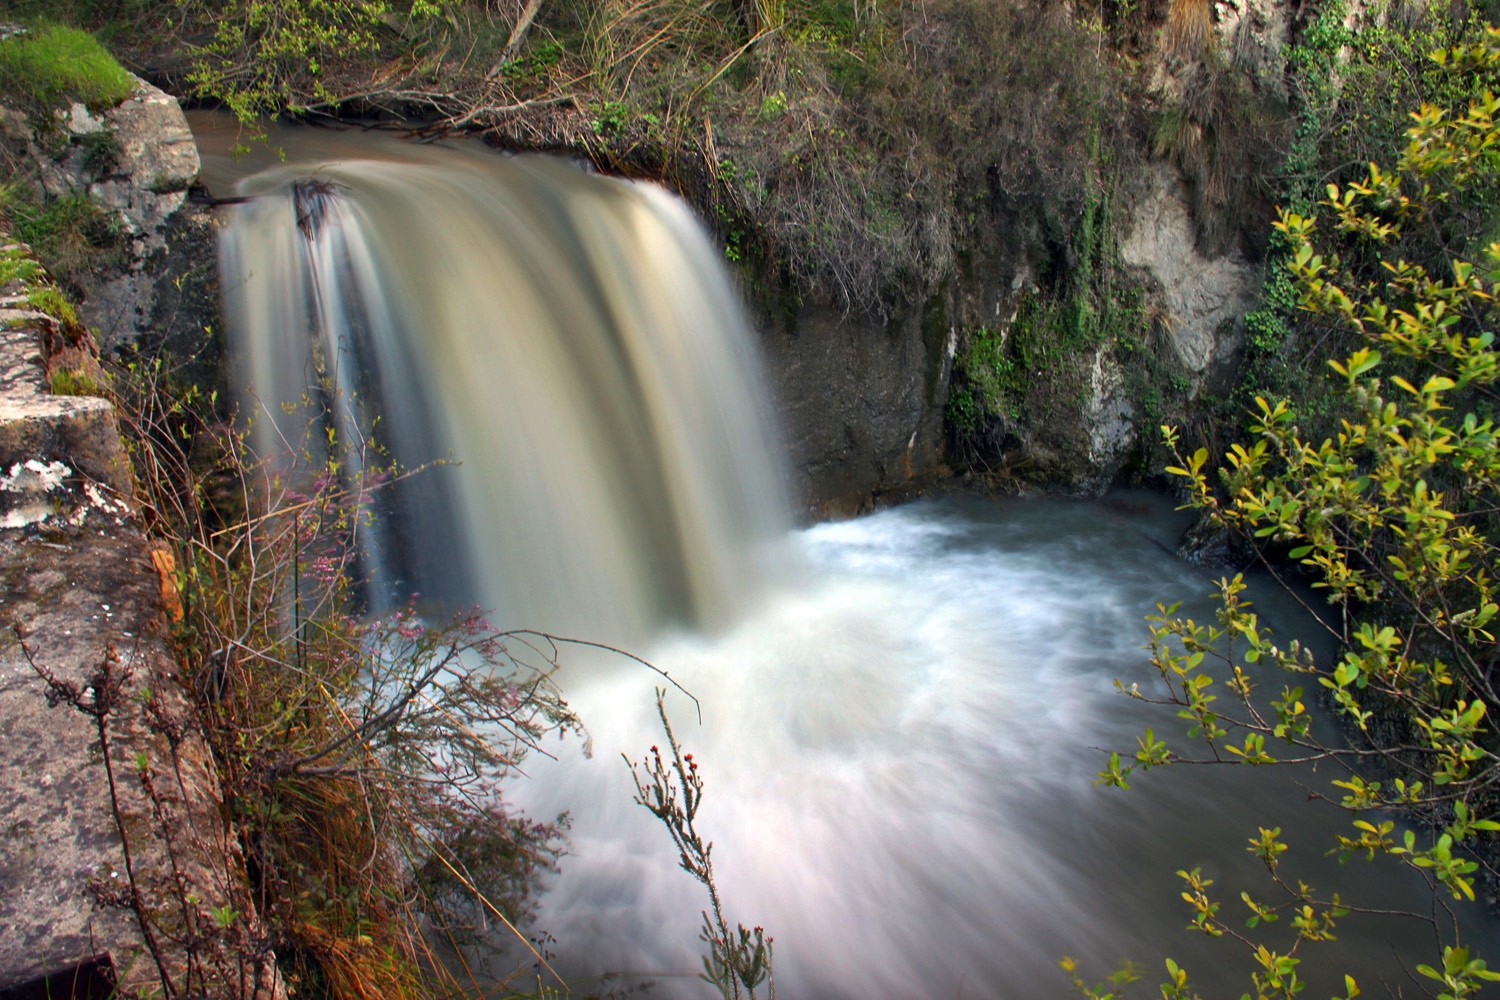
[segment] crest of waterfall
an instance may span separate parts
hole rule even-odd
[[[344,469],[357,475],[376,443],[403,468],[453,459],[399,483],[379,501],[379,528],[364,560],[377,604],[416,591],[454,607],[478,604],[495,609],[494,623],[629,642],[669,625],[712,626],[726,622],[771,572],[788,525],[780,470],[772,451],[763,381],[747,325],[718,253],[684,203],[657,187],[592,176],[562,161],[412,148],[396,158],[291,164],[247,178],[221,238],[221,274],[243,412],[254,412],[252,439],[263,455],[304,438],[310,418],[333,423]]]

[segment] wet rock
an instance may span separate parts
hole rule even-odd
[[[1171,342],[1181,364],[1202,383],[1219,369],[1233,365],[1243,342],[1243,314],[1256,306],[1259,287],[1259,269],[1248,263],[1237,249],[1216,258],[1203,255],[1195,244],[1195,226],[1185,185],[1172,167],[1160,163],[1152,165],[1147,192],[1136,204],[1121,251],[1123,262],[1144,271],[1148,281],[1158,287]]]
[[[98,280],[84,282],[85,297],[79,312],[84,323],[98,334],[99,343],[106,352],[145,340],[169,342],[177,357],[190,358],[200,352],[219,326],[214,222],[210,211],[188,204],[167,219],[155,235],[163,248],[133,262],[126,269]],[[212,375],[200,384],[213,385]]]
[[[1253,550],[1234,532],[1203,517],[1194,523],[1184,534],[1178,545],[1176,554],[1185,561],[1205,569],[1215,570],[1235,568],[1242,568],[1255,558]]]
[[[918,312],[883,323],[866,316],[847,315],[821,305],[808,305],[793,318],[764,323],[762,337],[779,424],[803,509],[813,517],[845,515],[865,510],[880,494],[909,489],[917,479],[938,473],[943,459],[943,410],[951,367],[950,330]]]
[[[1083,413],[1088,439],[1087,462],[1091,472],[1082,480],[1083,493],[1102,494],[1128,460],[1137,443],[1135,406],[1126,390],[1123,368],[1108,348],[1100,348],[1095,354],[1090,373],[1089,402]]]

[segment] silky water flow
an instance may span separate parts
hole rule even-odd
[[[1098,501],[996,502],[971,497],[916,504],[845,522],[792,531],[754,342],[718,252],[686,206],[656,186],[595,177],[565,161],[487,153],[282,131],[288,162],[240,178],[222,237],[222,277],[240,387],[263,449],[304,432],[299,400],[331,414],[348,467],[358,469],[370,438],[406,467],[450,459],[392,490],[365,558],[374,601],[493,607],[493,621],[627,646],[667,671],[701,703],[669,690],[666,707],[708,785],[702,814],[730,921],[765,926],[775,939],[777,991],[785,998],[1067,997],[1057,959],[1071,953],[1095,981],[1129,958],[1142,964],[1150,994],[1169,954],[1210,994],[1244,991],[1250,960],[1237,942],[1189,935],[1176,869],[1202,867],[1235,922],[1240,890],[1274,898],[1260,862],[1244,848],[1259,825],[1282,827],[1288,874],[1371,907],[1427,909],[1420,883],[1387,865],[1341,864],[1323,854],[1348,820],[1274,771],[1187,769],[1141,776],[1129,792],[1091,787],[1104,748],[1131,748],[1143,727],[1181,734],[1181,721],[1119,695],[1114,679],[1151,688],[1144,619],[1158,601],[1185,599],[1184,612],[1207,618],[1211,581],[1169,553],[1182,517],[1150,493]],[[531,758],[510,794],[535,817],[571,816],[571,850],[541,901],[538,920],[563,975],[622,988],[650,981],[652,995],[699,997],[701,887],[679,868],[667,834],[636,804],[626,763],[662,741],[653,703],[661,677],[619,657],[568,653],[558,679],[592,735],[592,757],[573,741]],[[1382,981],[1411,990],[1410,968],[1436,957],[1422,925],[1391,918],[1347,918],[1336,942],[1316,946],[1373,993]],[[1307,639],[1317,630],[1284,594],[1257,588],[1263,618]],[[1464,912],[1483,954],[1500,958],[1488,919]],[[208,155],[209,182],[226,185],[248,169]],[[1311,972],[1310,995],[1327,996],[1342,979]],[[1331,773],[1294,776],[1325,791]]]

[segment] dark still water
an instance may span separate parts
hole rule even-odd
[[[1210,618],[1212,581],[1170,554],[1185,521],[1162,496],[1123,493],[1098,502],[949,499],[793,531],[753,335],[718,250],[685,205],[658,187],[599,178],[559,161],[308,130],[275,133],[287,157],[233,162],[221,118],[194,117],[213,193],[249,199],[224,213],[221,265],[241,402],[262,414],[257,440],[298,439],[298,418],[279,405],[317,391],[349,440],[374,434],[408,467],[454,455],[382,509],[381,535],[368,554],[373,580],[398,598],[410,590],[496,609],[494,621],[626,645],[668,671],[702,702],[672,692],[667,707],[708,783],[699,829],[710,839],[729,918],[774,935],[778,993],[786,1000],[1069,996],[1057,959],[1076,955],[1093,982],[1128,958],[1145,966],[1139,996],[1155,995],[1165,954],[1177,958],[1206,996],[1240,996],[1251,964],[1240,943],[1191,935],[1176,869],[1201,867],[1233,923],[1249,916],[1238,894],[1279,901],[1247,843],[1261,825],[1282,828],[1285,876],[1367,907],[1427,909],[1422,883],[1388,863],[1340,865],[1325,853],[1349,819],[1305,790],[1328,790],[1329,772],[1184,767],[1138,776],[1129,792],[1091,787],[1106,747],[1130,751],[1144,726],[1180,740],[1185,723],[1115,692],[1115,679],[1154,691],[1143,619],[1159,601],[1185,600],[1184,613]],[[626,764],[662,741],[653,710],[657,675],[621,659],[570,652],[558,679],[594,738],[592,758],[571,741],[530,759],[510,795],[538,818],[572,814],[572,847],[543,899],[534,932],[554,935],[557,968],[579,981],[616,972],[616,986],[651,981],[654,996],[710,997],[697,975],[703,889],[678,868],[668,835],[636,804]],[[1351,915],[1332,942],[1304,946],[1311,996],[1328,997],[1350,970],[1368,995],[1414,987],[1406,968],[1437,958],[1420,923]],[[1281,591],[1261,585],[1252,596],[1279,635],[1317,641],[1319,631]],[[1463,914],[1481,954],[1500,960],[1493,922],[1471,908]],[[1266,937],[1284,951],[1295,936],[1285,917]]]

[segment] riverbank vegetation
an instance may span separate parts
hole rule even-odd
[[[957,258],[991,199],[1010,205],[1045,204],[1043,223],[1062,244],[1099,179],[1096,160],[1125,150],[1116,134],[1139,123],[1126,100],[1131,69],[1115,52],[1164,16],[1157,3],[1076,15],[1062,8],[943,0],[919,4],[881,0],[704,0],[497,2],[258,2],[95,5],[74,0],[18,0],[18,14],[66,20],[99,31],[128,64],[180,93],[232,108],[251,132],[265,115],[383,115],[422,119],[433,128],[490,129],[503,144],[580,150],[613,171],[657,176],[679,187],[719,225],[729,252],[793,296],[819,295],[846,309],[883,313],[956,272]]]
[[[243,859],[247,913],[194,914],[166,895],[142,915],[143,929],[185,952],[188,980],[162,982],[165,996],[229,990],[236,984],[213,979],[209,949],[229,947],[256,961],[272,955],[292,996],[333,998],[422,997],[475,994],[498,983],[522,990],[552,976],[542,949],[520,933],[540,877],[553,868],[565,842],[566,816],[537,821],[508,809],[501,786],[545,739],[583,731],[551,682],[560,647],[546,635],[496,631],[475,611],[444,618],[408,599],[371,606],[379,596],[362,586],[373,531],[371,499],[401,474],[365,453],[354,476],[335,438],[314,418],[301,445],[264,458],[249,452],[245,430],[226,421],[214,397],[180,381],[167,358],[130,355],[111,368],[110,390],[119,410],[157,569],[163,574],[170,642],[191,708],[180,724],[202,734],[213,754],[224,812]],[[233,938],[180,931],[195,916],[228,930],[241,915],[256,932]],[[495,966],[503,938],[522,956],[512,969]]]
[[[1470,949],[1451,905],[1493,896],[1500,879],[1499,748],[1491,721],[1500,653],[1494,632],[1500,503],[1500,448],[1496,448],[1496,302],[1500,292],[1500,243],[1495,242],[1496,157],[1500,28],[1477,25],[1437,30],[1453,44],[1428,52],[1429,67],[1395,82],[1375,71],[1387,55],[1368,51],[1370,63],[1348,77],[1356,88],[1418,89],[1426,96],[1380,161],[1352,167],[1306,202],[1282,210],[1275,227],[1292,302],[1282,350],[1322,362],[1328,378],[1312,393],[1255,396],[1248,441],[1231,446],[1215,476],[1206,447],[1185,453],[1175,429],[1164,429],[1193,504],[1216,524],[1237,533],[1274,573],[1300,568],[1326,603],[1322,618],[1339,643],[1337,658],[1320,664],[1295,640],[1280,644],[1243,598],[1243,576],[1223,578],[1216,623],[1194,623],[1164,605],[1151,621],[1151,651],[1163,690],[1127,689],[1129,696],[1176,709],[1197,749],[1183,750],[1147,728],[1133,753],[1112,752],[1099,782],[1125,788],[1136,772],[1189,761],[1238,766],[1335,765],[1331,784],[1315,780],[1309,796],[1347,811],[1351,826],[1328,845],[1288,844],[1272,816],[1247,840],[1271,879],[1266,895],[1242,890],[1237,906],[1198,868],[1180,871],[1195,931],[1243,943],[1255,957],[1251,995],[1289,999],[1307,986],[1300,964],[1331,960],[1316,954],[1342,921],[1363,912],[1358,900],[1323,895],[1295,877],[1295,849],[1330,848],[1343,858],[1394,863],[1425,879],[1434,897],[1431,912],[1410,914],[1433,940],[1433,960],[1415,968],[1421,986],[1445,997],[1469,997],[1500,976]],[[1332,134],[1346,148],[1391,135],[1385,114],[1359,106],[1338,116],[1352,131]],[[1347,742],[1317,735],[1309,704],[1324,699],[1343,721]],[[1169,962],[1163,997],[1194,997],[1186,971]],[[1089,987],[1074,979],[1085,995],[1100,995],[1122,984]],[[1270,935],[1268,925],[1285,918],[1292,934]],[[1347,996],[1358,994],[1357,975],[1348,975]]]

